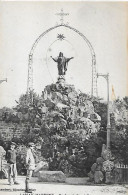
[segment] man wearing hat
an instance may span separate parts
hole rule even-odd
[[[32,176],[32,174],[35,169],[35,160],[36,156],[34,150],[35,144],[32,142],[31,141],[28,145],[29,148],[28,148],[26,156],[26,161],[27,173],[25,183],[26,183],[26,187],[25,192],[30,193],[33,191],[30,191],[29,187],[29,183]]]
[[[8,165],[8,180],[10,185],[14,184],[12,183],[16,184],[20,184],[16,181],[17,177],[17,173],[16,162],[16,153],[15,146],[16,148],[16,143],[12,142],[10,146],[10,149],[7,151],[6,158]]]

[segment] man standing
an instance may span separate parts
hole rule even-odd
[[[73,60],[73,57],[69,58],[64,57],[62,52],[60,52],[58,57],[57,58],[53,58],[51,55],[51,57],[56,63],[57,61],[58,73],[59,76],[64,75],[66,74],[68,63],[72,58]]]
[[[25,192],[29,193],[33,193],[32,192],[29,188],[29,183],[32,176],[32,174],[35,169],[35,160],[36,156],[34,150],[35,144],[31,142],[28,144],[29,147],[27,151],[26,157],[26,161],[27,173],[25,182],[26,186]]]
[[[14,184],[12,183],[16,184],[20,184],[16,181],[17,177],[17,173],[16,162],[16,153],[15,146],[16,148],[16,143],[12,142],[10,146],[10,150],[7,151],[6,157],[8,165],[8,180],[10,185]]]

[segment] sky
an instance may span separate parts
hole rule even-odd
[[[110,99],[111,97],[112,85],[113,85],[116,97],[123,97],[128,95],[128,89],[127,85],[128,81],[128,19],[128,2],[84,2],[79,2],[0,2],[0,79],[7,78],[7,82],[0,83],[0,107],[6,106],[7,107],[12,107],[16,105],[15,100],[19,99],[20,95],[25,93],[27,89],[28,65],[28,57],[33,44],[40,35],[48,29],[60,23],[60,17],[56,15],[63,8],[64,12],[70,14],[64,17],[64,23],[80,31],[90,42],[96,54],[96,64],[97,72],[105,74],[109,73]],[[85,41],[76,33],[64,27],[60,27],[46,34],[38,43],[33,54],[33,87],[35,92],[41,94],[45,86],[57,81],[57,64],[49,56],[57,57],[60,51],[63,52],[65,57],[75,57],[69,62],[66,77],[66,82],[70,84],[74,84],[76,88],[86,93],[91,94],[91,68],[92,60],[90,50]],[[98,95],[106,100],[107,94],[107,88],[105,79],[101,76],[98,80]],[[66,37],[62,42],[56,38],[58,34],[62,34]]]

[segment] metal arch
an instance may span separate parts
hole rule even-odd
[[[96,66],[96,58],[94,50],[91,44],[87,38],[80,32],[76,29],[68,25],[62,24],[61,24],[50,28],[44,32],[37,38],[32,47],[29,55],[28,71],[28,75],[27,90],[28,95],[33,89],[33,65],[32,67],[33,59],[33,55],[35,48],[42,37],[46,34],[52,30],[63,26],[70,29],[74,31],[78,34],[85,40],[87,44],[90,49],[92,58],[92,84],[91,93],[93,96],[97,96],[97,83]]]

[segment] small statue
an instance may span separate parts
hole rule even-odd
[[[58,57],[57,58],[53,58],[51,55],[51,57],[56,63],[57,61],[58,73],[59,76],[64,75],[66,74],[68,63],[70,60],[74,58],[75,57],[68,58],[64,57],[62,52],[60,52]]]

